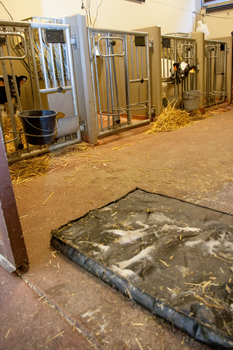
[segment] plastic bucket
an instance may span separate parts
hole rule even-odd
[[[189,90],[191,91],[186,91],[182,93],[184,109],[188,111],[191,111],[196,110],[199,108],[200,90]]]
[[[29,144],[36,145],[42,145],[51,143],[54,139],[56,127],[56,120],[57,112],[49,110],[25,110],[27,111],[22,111],[19,115],[22,121],[24,131],[26,139]]]

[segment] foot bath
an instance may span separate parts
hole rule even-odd
[[[216,348],[227,349],[233,349],[233,216],[168,197],[136,189],[124,197],[101,208],[89,212],[84,216],[65,225],[56,230],[52,231],[51,244],[68,258],[121,292],[153,313],[165,319],[194,338]]]

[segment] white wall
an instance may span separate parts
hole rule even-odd
[[[97,7],[99,6],[96,26],[104,28],[119,29],[127,30],[152,26],[157,25],[161,25],[162,33],[185,32],[191,32],[195,24],[195,16],[192,12],[196,10],[196,5],[199,0],[147,0],[143,3],[138,1],[122,0],[103,0],[102,5],[100,0],[84,0],[84,2],[89,1],[90,5],[92,21],[96,18]],[[78,13],[86,13],[81,8],[81,0],[1,0],[16,21],[28,17],[35,16],[54,17],[58,18],[71,15]],[[9,19],[8,15],[0,4],[0,19]]]
[[[232,10],[220,11],[212,13],[211,13],[207,16],[205,16],[203,20],[207,26],[209,30],[210,34],[207,38],[207,39],[211,38],[215,38],[230,37],[233,30],[233,8]],[[201,20],[201,18],[199,15],[199,20]]]

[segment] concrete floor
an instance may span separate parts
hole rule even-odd
[[[14,187],[17,204],[26,242],[30,263],[29,271],[22,274],[22,278],[40,295],[58,310],[61,318],[66,318],[72,325],[67,324],[63,334],[54,339],[57,343],[61,337],[60,347],[54,347],[53,340],[47,344],[47,349],[72,349],[72,345],[62,346],[66,331],[70,340],[78,334],[70,332],[74,327],[82,332],[82,341],[89,340],[85,347],[110,350],[119,349],[145,350],[210,349],[189,337],[151,314],[69,261],[50,247],[50,231],[80,216],[92,209],[100,207],[122,196],[136,187],[157,193],[163,194],[232,214],[233,208],[233,113],[232,110],[170,133],[161,133],[156,136],[142,134],[148,126],[100,140],[100,145],[85,153],[65,155],[68,165],[36,179]],[[37,349],[37,338],[35,334],[33,347],[20,347],[20,337],[17,338],[18,349]],[[6,331],[12,327],[8,324],[0,333],[5,342],[10,336],[5,339]],[[0,349],[11,349],[8,345],[3,348],[0,343]],[[44,201],[53,193],[52,197],[43,205]],[[17,276],[11,276],[18,281]],[[81,345],[80,349],[87,349]],[[64,328],[59,328],[58,332]]]

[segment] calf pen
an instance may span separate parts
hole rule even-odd
[[[6,153],[8,157],[8,161],[13,161],[22,159],[82,141],[81,140],[79,129],[79,116],[74,74],[69,26],[64,24],[62,20],[39,18],[32,18],[22,22],[1,22],[0,38],[3,38],[0,52],[4,82],[7,95],[7,101],[10,118],[3,116],[4,112],[0,115],[1,128],[3,132]],[[42,111],[41,115],[45,116],[42,107],[46,110],[53,110],[58,116],[53,141],[51,138],[49,146],[32,141],[28,142],[21,124],[14,110],[10,93],[10,89],[7,77],[10,73],[13,77],[14,87],[19,113],[22,114],[22,110],[35,110]],[[29,75],[29,82],[32,90],[25,89],[20,97],[16,82],[17,77],[15,71]],[[40,134],[43,128],[39,125],[36,126],[34,132]],[[9,134],[13,134],[13,139],[9,139]],[[20,62],[17,66],[16,61]]]

